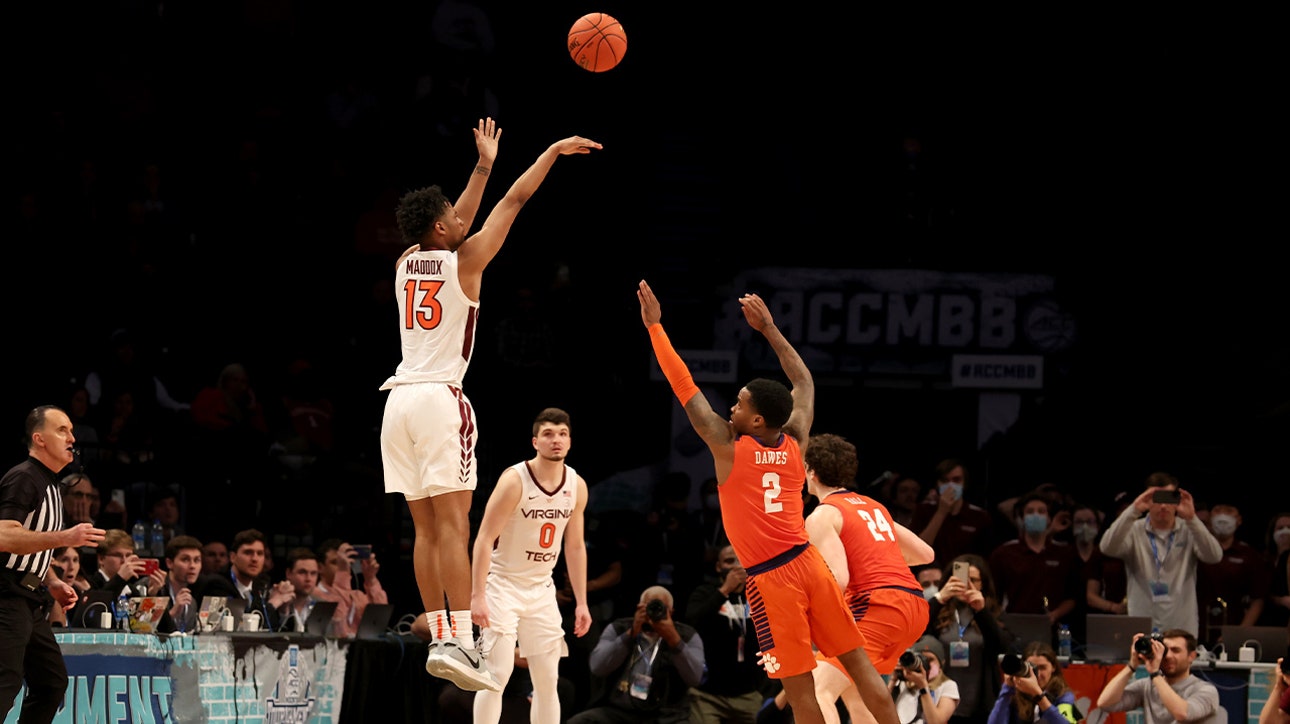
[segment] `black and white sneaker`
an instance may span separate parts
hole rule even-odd
[[[461,689],[467,691],[487,690],[496,692],[502,689],[501,685],[486,667],[482,654],[478,651],[465,649],[454,641],[444,641],[437,644],[431,644],[426,665],[427,672],[435,676],[449,680]]]

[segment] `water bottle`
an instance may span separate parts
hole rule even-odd
[[[116,626],[119,631],[130,632],[128,614],[128,597],[124,590],[119,596],[114,607],[114,612],[116,620]]]
[[[1058,653],[1059,657],[1064,657],[1069,660],[1072,654],[1072,636],[1069,627],[1065,624],[1060,624],[1058,632]]]
[[[158,519],[154,519],[151,528],[150,541],[152,557],[159,559],[165,556],[165,535],[163,526]]]
[[[146,544],[147,530],[143,520],[137,520],[132,529],[132,537],[136,555],[145,555],[148,549]]]

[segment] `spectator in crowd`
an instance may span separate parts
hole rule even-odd
[[[690,692],[691,710],[690,721],[697,724],[752,724],[762,704],[762,689],[768,680],[764,670],[758,663],[758,645],[749,614],[745,585],[748,576],[732,546],[726,545],[720,551],[715,565],[716,577],[696,587],[689,597],[684,618],[692,623],[703,643],[706,672],[702,680]]]
[[[163,531],[163,537],[167,542],[177,535],[184,535],[186,532],[182,523],[179,495],[175,488],[169,485],[151,485],[148,492],[146,521],[156,521],[161,523]]]
[[[1028,724],[1032,722],[1043,722],[1047,724],[1076,724],[1084,718],[1077,706],[1075,694],[1066,683],[1060,667],[1057,654],[1049,644],[1042,642],[1029,642],[1023,649],[1019,659],[1025,662],[1024,672],[1004,675],[1002,687],[988,720],[989,724]]]
[[[1201,616],[1198,640],[1212,646],[1219,634],[1217,627],[1231,625],[1254,626],[1261,615],[1269,589],[1269,566],[1257,548],[1236,537],[1243,522],[1240,511],[1234,504],[1218,503],[1211,507],[1210,529],[1222,549],[1222,556],[1217,563],[1199,563],[1197,573],[1197,593]]]
[[[116,596],[129,585],[129,595],[146,595],[147,581],[143,574],[145,565],[141,557],[136,554],[133,540],[129,532],[121,529],[108,529],[97,548],[98,569],[86,576],[91,588],[105,590]]]
[[[1272,516],[1268,521],[1264,552],[1265,561],[1271,566],[1269,577],[1269,591],[1258,625],[1290,627],[1290,511],[1282,511]]]
[[[228,572],[229,556],[227,544],[220,540],[209,540],[202,548],[202,573],[206,575],[217,575],[226,576]]]
[[[358,625],[367,606],[371,603],[385,604],[389,602],[389,597],[378,577],[380,566],[375,549],[368,557],[359,559],[357,552],[350,543],[335,538],[326,540],[318,546],[317,552],[320,568],[319,580],[313,593],[318,600],[333,601],[338,604],[332,622],[333,636],[351,638],[356,635]],[[357,589],[353,584],[355,576],[362,579]]]
[[[935,498],[919,504],[911,528],[934,549],[938,563],[943,565],[966,553],[987,557],[994,548],[991,531],[992,517],[984,508],[968,502],[965,495],[969,481],[964,463],[949,457],[936,465],[937,487]]]
[[[262,500],[273,495],[273,491],[257,485],[267,472],[272,440],[268,423],[247,369],[243,364],[234,362],[222,368],[215,383],[200,389],[192,401],[191,414],[196,435],[195,440],[198,455],[211,463],[211,469],[205,472],[220,481],[231,481],[232,493]],[[212,505],[228,506],[228,501],[217,497],[204,499]],[[246,518],[236,523],[250,522]]]
[[[962,554],[954,560],[968,563],[968,581],[951,575],[953,560],[946,569],[941,590],[930,602],[928,634],[937,638],[944,646],[949,656],[949,666],[945,673],[957,683],[960,697],[951,721],[957,724],[985,724],[996,693],[1001,687],[1001,673],[995,663],[1013,644],[998,623],[1001,608],[988,564],[980,555]]]
[[[568,719],[568,724],[673,724],[690,721],[689,690],[701,682],[705,664],[703,641],[691,626],[673,620],[673,596],[665,587],[653,586],[643,591],[634,617],[617,619],[605,628],[591,656],[591,674],[605,678],[607,685],[603,699],[593,703],[592,707]]]
[[[1154,627],[1160,629],[1181,629],[1195,636],[1199,629],[1199,614],[1197,600],[1197,568],[1200,563],[1216,563],[1222,558],[1222,549],[1218,541],[1195,515],[1191,493],[1180,488],[1177,478],[1165,472],[1156,472],[1147,477],[1145,488],[1107,529],[1099,546],[1103,553],[1123,560],[1126,568],[1128,591],[1128,614],[1132,616],[1150,616]],[[1157,498],[1157,493],[1178,494],[1172,499]]]
[[[892,515],[893,521],[913,530],[914,520],[922,494],[922,484],[914,477],[902,474],[895,474],[892,491],[886,506]]]
[[[943,580],[943,570],[934,563],[928,565],[912,567],[919,585],[922,587],[924,599],[929,601],[938,594]]]
[[[1077,597],[1083,593],[1079,588],[1079,570],[1074,551],[1070,546],[1053,541],[1050,536],[1050,499],[1042,493],[1032,492],[1021,497],[1013,508],[1014,520],[1018,530],[1018,537],[995,548],[987,559],[1005,612],[1023,614],[1046,614],[1054,627],[1060,622],[1070,624]]]
[[[1148,657],[1136,651],[1137,641],[1148,634],[1136,634],[1129,651],[1129,665],[1121,668],[1104,686],[1098,697],[1097,707],[1105,712],[1126,712],[1142,708],[1147,722],[1187,722],[1191,724],[1220,724],[1228,719],[1221,709],[1218,691],[1214,684],[1192,675],[1190,668],[1197,655],[1197,640],[1191,632],[1184,629],[1169,629],[1162,632],[1160,639],[1149,638],[1152,653]],[[1149,674],[1145,677],[1134,678],[1138,666],[1143,666]]]
[[[89,583],[85,578],[81,569],[79,549],[68,546],[63,546],[53,550],[53,561],[61,567],[61,578],[76,589],[79,594],[83,594],[90,589]]]
[[[925,635],[917,641],[909,651],[918,658],[909,657],[916,665],[909,667],[898,664],[889,680],[889,684],[902,724],[947,724],[951,719],[957,707],[960,696],[957,682],[946,674],[945,645],[935,636]],[[852,724],[858,724],[854,718]]]
[[[653,491],[654,505],[646,515],[643,536],[640,540],[640,550],[646,553],[644,561],[652,577],[646,582],[681,591],[692,591],[702,578],[704,569],[702,558],[695,553],[703,551],[703,542],[699,535],[700,529],[688,509],[691,489],[691,478],[686,472],[674,471],[664,474],[656,483]]]
[[[1091,505],[1077,504],[1072,511],[1072,532],[1075,549],[1081,568],[1080,574],[1086,603],[1082,608],[1083,613],[1124,614],[1127,610],[1127,586],[1123,561],[1103,554],[1097,544],[1101,527],[1100,511]],[[1084,615],[1080,613],[1076,615],[1076,622]]]
[[[154,587],[152,595],[165,596],[170,600],[166,615],[161,624],[160,632],[197,632],[201,602],[205,596],[235,596],[238,592],[227,576],[206,574],[202,573],[202,543],[197,538],[185,535],[178,535],[167,542],[165,551],[166,569],[161,585]]]
[[[283,616],[282,628],[289,631],[304,632],[306,622],[315,604],[319,600],[313,595],[317,585],[320,568],[317,553],[308,547],[296,547],[289,551],[285,562],[286,570],[286,578],[292,585],[294,594],[293,598],[286,606]]]
[[[294,597],[294,589],[290,581],[282,580],[272,585],[264,571],[266,544],[265,535],[257,529],[247,529],[238,532],[233,538],[229,573],[230,579],[236,588],[237,595],[247,601],[246,611],[262,613],[264,627],[269,630],[279,630],[282,622],[282,610]]]

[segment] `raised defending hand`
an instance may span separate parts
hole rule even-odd
[[[478,121],[477,129],[472,129],[478,153],[481,159],[491,164],[497,156],[499,140],[503,130],[496,126],[494,119],[487,117]]]
[[[643,280],[639,282],[637,294],[640,305],[642,321],[647,328],[661,320],[661,307],[658,300],[647,283]]]
[[[745,319],[752,328],[758,331],[762,331],[766,328],[774,324],[773,318],[766,304],[758,294],[750,293],[743,296],[739,299]]]
[[[555,148],[561,155],[584,154],[589,154],[593,148],[597,150],[602,149],[602,144],[580,136],[573,136],[552,144],[552,148]]]

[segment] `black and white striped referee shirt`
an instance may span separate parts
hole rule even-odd
[[[24,528],[37,532],[49,532],[61,530],[64,524],[64,511],[62,497],[62,487],[55,473],[33,458],[29,458],[9,470],[0,481],[0,519],[19,521]],[[0,551],[0,566],[20,575],[32,573],[44,579],[52,560],[53,548],[22,556]]]

